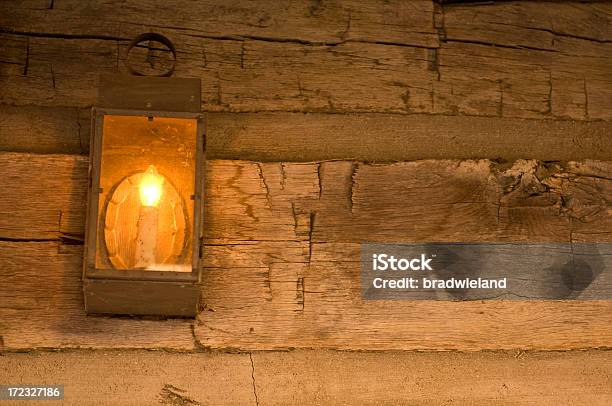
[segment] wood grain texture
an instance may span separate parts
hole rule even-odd
[[[425,405],[449,403],[462,405],[533,404],[550,406],[583,404],[606,406],[612,401],[612,353],[608,351],[587,351],[538,353],[516,353],[496,352],[466,353],[378,352],[374,353],[325,351],[257,352],[246,354],[231,354],[212,352],[193,354],[124,350],[120,351],[74,351],[50,353],[6,354],[0,358],[0,379],[5,382],[20,383],[35,382],[52,384],[65,383],[65,405],[86,406],[107,403],[120,405],[164,403],[178,405],[295,405],[398,404]],[[23,402],[15,401],[16,406]]]
[[[576,119],[610,119],[609,103],[612,98],[610,86],[611,71],[609,58],[612,44],[612,8],[610,4],[596,4],[582,5],[571,2],[558,3],[527,2],[500,2],[476,7],[466,6],[454,6],[443,9],[443,27],[446,44],[441,51],[441,82],[452,82],[452,88],[464,102],[459,104],[459,109],[468,112],[473,108],[475,114],[482,114],[487,110],[491,113],[496,109],[503,116],[541,117],[546,115]],[[497,105],[491,104],[487,94],[497,94],[500,101]],[[458,97],[441,90],[450,99]]]
[[[608,160],[612,158],[612,138],[609,134],[612,130],[607,122],[587,122],[478,117],[436,116],[423,114],[407,115],[383,114],[251,113],[208,113],[206,117],[207,123],[207,153],[214,159],[240,159],[260,161],[312,161],[341,159],[382,162],[429,159],[465,159],[482,158],[512,161],[519,159],[537,159],[546,161],[591,159]]]
[[[3,340],[4,349],[15,350],[45,348],[164,348],[179,350],[191,350],[195,348],[189,321],[174,319],[162,321],[139,319],[85,316],[82,283],[81,283],[83,247],[62,244],[57,241],[29,242],[14,242],[0,241],[0,270],[2,277],[0,288],[0,335]]]
[[[288,353],[262,352],[253,353],[254,377],[260,404],[326,404],[331,405],[354,404],[407,404],[414,405],[449,404],[470,405],[515,404],[566,405],[585,403],[604,406],[612,400],[610,389],[610,353],[601,352],[543,353],[512,354],[496,352],[492,353],[418,353],[396,352],[364,353],[320,351],[296,351]]]
[[[208,181],[231,186],[210,191],[208,244],[221,245],[234,252],[227,256],[205,256],[214,263],[205,264],[203,291],[204,310],[199,316],[196,334],[202,344],[214,347],[237,347],[247,349],[301,347],[327,347],[349,349],[453,349],[458,350],[532,348],[561,349],[611,345],[610,302],[485,302],[479,303],[417,302],[364,302],[360,299],[358,254],[360,241],[569,241],[579,237],[587,241],[610,241],[610,179],[595,172],[610,164],[570,164],[565,168],[528,161],[497,167],[486,161],[427,161],[377,165],[348,162],[328,162],[309,164],[219,162],[209,168]],[[274,239],[275,245],[266,258],[261,245],[251,240]],[[223,199],[223,207],[216,208],[216,198]],[[297,260],[279,252],[299,254]],[[590,234],[580,234],[575,228],[587,229]],[[274,223],[274,234],[267,228]],[[591,213],[590,219],[580,214]]]
[[[283,112],[237,113],[207,112],[205,116],[208,159],[236,159],[260,161],[294,162],[342,159],[383,162],[426,159],[466,159],[481,158],[512,161],[519,159],[536,159],[545,161],[595,159],[612,160],[612,124],[603,121],[593,122],[544,120],[416,114],[410,115],[366,113],[356,114],[295,113]],[[90,109],[0,105],[0,151],[66,154],[85,154],[89,152]]]
[[[329,43],[352,39],[374,42],[394,42],[405,45],[428,46],[438,44],[438,37],[433,25],[433,3],[428,0],[413,0],[406,4],[400,1],[375,1],[365,4],[358,0],[346,0],[335,3],[276,1],[253,2],[238,0],[227,6],[210,0],[194,3],[187,0],[179,0],[169,4],[163,1],[134,1],[121,7],[111,1],[104,1],[93,3],[74,0],[64,1],[50,9],[46,0],[33,1],[21,1],[14,7],[3,6],[1,25],[18,31],[33,30],[57,35],[83,33],[95,36],[129,35],[143,27],[162,28],[177,28],[201,37],[233,36],[237,38],[248,37],[277,39],[290,42],[299,38],[302,42]],[[44,24],[39,18],[46,18],[49,24]]]
[[[201,78],[204,111],[387,112],[401,114],[424,113],[546,119],[611,120],[609,105],[612,95],[610,4],[570,2],[559,6],[544,2],[508,2],[474,6],[439,6],[430,0],[387,2],[289,3],[284,2],[240,3],[233,7],[203,1],[183,7],[137,2],[120,6],[113,2],[63,2],[51,10],[26,3],[0,5],[3,48],[0,52],[1,103],[74,106],[82,107],[94,104],[98,72],[123,72],[127,41],[143,31],[154,30],[172,38],[179,52],[176,76]],[[162,50],[140,49],[143,65],[153,65],[164,57]],[[149,12],[155,8],[155,22]]]
[[[18,152],[44,153],[84,154],[89,151],[90,117],[90,112],[68,107],[49,107],[23,106],[17,107],[6,105],[0,105],[0,150]]]
[[[15,239],[57,239],[61,237],[82,239],[84,228],[84,217],[86,210],[88,158],[63,155],[10,154],[2,154],[0,176],[1,201],[0,210],[0,237]]]
[[[126,406],[147,405],[186,406],[217,405],[248,405],[255,404],[252,381],[252,366],[248,354],[205,353],[189,354],[172,352],[133,350],[109,351],[93,351],[82,350],[56,353],[47,352],[20,354],[5,354],[0,359],[0,379],[7,382],[22,383],[31,380],[52,385],[51,380],[61,381],[65,386],[63,405],[78,406],[90,406],[109,404]],[[24,402],[16,401],[2,401],[11,406]],[[120,385],[125,390],[117,390]]]
[[[612,242],[610,222],[612,195],[611,162],[597,161],[554,163],[520,160],[508,165],[486,161],[435,160],[380,164],[346,161],[299,163],[271,163],[213,160],[207,166],[204,265],[202,310],[194,326],[198,345],[217,348],[262,349],[305,347],[356,349],[563,349],[612,346],[611,303],[603,301],[511,302],[363,302],[360,295],[358,253],[360,241],[402,242],[453,241],[490,242],[501,241]],[[0,272],[8,272],[18,286],[5,293],[4,339],[6,347],[99,345],[114,346],[118,339],[102,332],[94,339],[88,333],[91,320],[84,317],[80,287],[81,248],[66,245],[65,230],[78,236],[83,230],[86,159],[80,156],[0,153],[1,189],[13,192],[0,195],[0,239],[6,240]],[[68,309],[63,313],[51,308],[45,315],[63,325],[77,319],[86,333],[72,335],[51,325],[41,334],[45,321],[12,324],[11,317],[28,318],[39,298],[57,298],[57,306]],[[61,279],[71,287],[34,280],[28,273]],[[164,343],[170,347],[183,345],[184,334],[165,336]],[[7,242],[6,239],[34,239],[42,236],[51,242]],[[142,321],[162,330],[175,322]],[[60,210],[71,221],[57,224]],[[126,320],[126,326],[138,326],[138,322]],[[141,333],[144,347],[150,335]],[[37,185],[53,185],[52,191]],[[22,345],[17,337],[29,337]]]

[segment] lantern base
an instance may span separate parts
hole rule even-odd
[[[91,314],[115,314],[138,315],[152,315],[174,317],[195,317],[198,312],[200,297],[200,286],[194,283],[166,282],[123,280],[85,279],[83,283],[86,313]]]

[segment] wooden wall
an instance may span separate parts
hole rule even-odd
[[[442,4],[430,1],[305,1],[233,2],[27,0],[0,3],[0,349],[85,347],[156,348],[191,350],[200,348],[265,349],[305,347],[371,350],[394,349],[430,349],[437,350],[606,348],[612,346],[612,305],[609,301],[465,302],[365,302],[360,299],[358,254],[360,241],[497,241],[612,242],[612,5],[608,3],[500,1],[487,4]],[[89,144],[89,108],[95,101],[98,73],[124,72],[128,40],[145,31],[157,31],[173,39],[178,49],[176,76],[201,78],[208,137],[207,202],[203,300],[197,320],[162,320],[84,316],[80,276]],[[168,62],[164,51],[143,48],[134,52],[148,61],[140,67],[151,70]]]

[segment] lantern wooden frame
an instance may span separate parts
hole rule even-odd
[[[148,315],[192,317],[197,314],[200,296],[202,241],[202,227],[204,195],[205,135],[203,116],[200,111],[200,79],[186,79],[146,77],[101,76],[99,91],[99,106],[92,108],[92,127],[91,131],[88,202],[85,241],[83,279],[86,311],[90,313]],[[104,116],[127,116],[193,119],[197,121],[196,148],[193,203],[193,217],[190,221],[191,227],[191,272],[158,271],[137,269],[96,269],[96,254],[100,224],[99,218],[100,212],[99,201],[101,172],[102,146]]]

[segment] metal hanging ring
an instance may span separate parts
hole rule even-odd
[[[144,76],[167,77],[171,76],[174,71],[176,64],[176,49],[173,43],[166,37],[160,34],[150,32],[141,34],[132,40],[128,47],[126,57],[126,61],[125,63],[130,73],[137,76]],[[133,47],[144,41],[156,41],[166,46],[172,54],[173,59],[172,64],[167,70],[158,74],[146,74],[135,69],[130,64],[129,59],[129,55]]]

